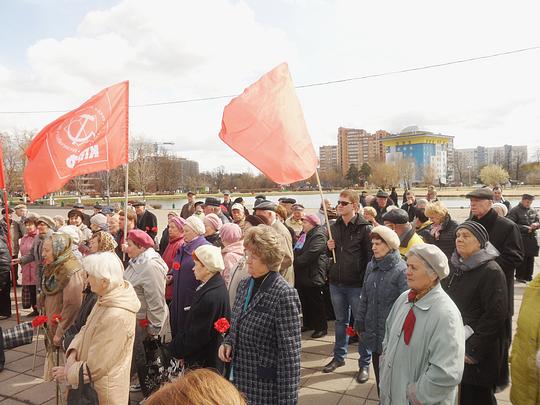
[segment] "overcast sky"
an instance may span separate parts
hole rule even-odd
[[[17,111],[73,109],[106,86],[125,80],[130,80],[130,104],[136,104],[240,93],[263,74],[282,62],[287,62],[296,85],[353,77],[451,61],[540,45],[540,4],[536,1],[391,1],[261,0],[243,1],[225,0],[203,1],[162,0],[0,0],[0,111]],[[446,67],[326,86],[297,89],[315,147],[335,143],[338,126],[361,128],[371,132],[381,129],[396,132],[409,125],[454,136],[456,147],[495,146],[506,144],[529,144],[530,153],[540,142],[540,49],[528,52]],[[243,171],[251,166],[218,139],[223,108],[230,99],[130,109],[131,135],[143,134],[152,140],[176,143],[171,149],[183,156],[199,161],[202,171],[224,165],[227,171]],[[0,131],[13,129],[40,129],[60,114],[0,114]]]

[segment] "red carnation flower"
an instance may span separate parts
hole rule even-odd
[[[173,261],[172,268],[172,269],[177,270],[181,269],[180,268],[180,263],[175,261],[174,263]]]
[[[152,232],[157,232],[158,231],[158,227],[156,226],[155,226],[151,228]]]
[[[347,326],[346,331],[347,336],[352,337],[356,335],[356,332],[353,327],[349,326]]]
[[[150,227],[146,226],[146,231],[149,231],[150,229]]]
[[[219,318],[214,324],[214,329],[220,333],[223,334],[228,331],[229,327],[230,329],[230,324],[228,320],[226,318],[222,317],[223,318]]]
[[[51,321],[54,325],[54,323],[58,324],[62,319],[62,316],[59,314],[55,314],[51,316]]]
[[[43,315],[38,315],[40,316],[36,316],[32,321],[32,325],[35,329],[36,328],[43,325],[47,322],[48,318],[47,316]]]
[[[141,328],[146,329],[148,327],[149,323],[147,319],[141,319],[140,321],[139,319],[139,324]]]

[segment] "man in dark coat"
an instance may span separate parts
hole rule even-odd
[[[471,213],[471,220],[478,222],[484,226],[488,233],[490,241],[500,253],[496,260],[505,275],[507,285],[508,303],[508,311],[506,322],[507,343],[506,345],[504,365],[499,381],[498,385],[502,387],[507,385],[509,380],[508,357],[508,352],[511,340],[512,332],[512,318],[514,310],[514,277],[515,269],[520,266],[523,259],[523,246],[519,230],[516,224],[507,218],[500,217],[492,207],[493,199],[493,192],[487,188],[479,188],[466,195],[466,198],[470,199]]]
[[[224,191],[223,192],[223,201],[220,205],[220,209],[221,208],[223,213],[227,218],[230,222],[231,220],[231,211],[233,203],[233,202],[230,196],[230,191],[226,190]]]
[[[386,213],[388,206],[393,205],[393,203],[389,196],[387,192],[382,190],[379,190],[376,195],[374,201],[370,205],[377,211],[376,222],[378,223],[382,223],[382,216]]]
[[[497,186],[493,188],[494,199],[493,200],[494,203],[501,203],[505,205],[507,208],[509,212],[511,208],[511,206],[510,202],[503,197],[501,187]]]
[[[157,234],[158,228],[157,219],[155,215],[151,212],[146,209],[146,203],[142,201],[139,201],[132,204],[135,209],[137,216],[137,221],[136,225],[138,229],[145,231],[154,241]]]
[[[406,199],[400,208],[406,211],[409,217],[409,222],[413,222],[415,217],[416,201],[415,194],[411,191],[407,191],[405,195]]]
[[[329,277],[330,292],[336,318],[335,331],[335,341],[333,358],[322,371],[326,373],[332,372],[339,367],[345,365],[344,359],[348,351],[346,329],[350,320],[350,312],[357,313],[360,303],[360,294],[367,265],[371,258],[371,244],[370,235],[371,225],[357,213],[359,208],[359,196],[354,190],[343,190],[340,194],[337,209],[339,217],[331,227],[331,231],[333,238],[326,243],[330,251],[328,256],[332,258],[332,249],[336,257],[336,262],[331,265]],[[360,383],[365,383],[369,377],[369,366],[371,359],[371,353],[359,341],[358,350],[360,355],[359,360],[359,372],[356,379]]]
[[[186,219],[190,216],[195,212],[195,202],[196,194],[191,191],[188,191],[187,196],[187,203],[182,206],[181,212],[180,216],[185,219]]]
[[[314,330],[311,338],[319,338],[327,334],[327,327],[325,307],[322,288],[326,282],[326,268],[328,261],[326,254],[327,249],[326,245],[327,239],[324,228],[320,226],[320,220],[315,214],[307,214],[302,218],[303,226],[303,232],[295,246],[294,250],[294,259],[295,285],[302,305],[303,321],[303,331]]]
[[[516,223],[520,231],[524,249],[524,259],[522,263],[516,270],[516,281],[523,282],[531,281],[534,268],[534,258],[539,254],[539,248],[536,235],[536,231],[540,226],[538,213],[531,207],[534,200],[534,196],[529,194],[523,194],[521,202],[509,211],[507,218]]]

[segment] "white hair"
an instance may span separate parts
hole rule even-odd
[[[98,279],[109,281],[109,291],[122,285],[124,281],[123,277],[124,269],[123,264],[115,253],[109,252],[98,252],[85,257],[82,262],[84,270],[90,275]]]

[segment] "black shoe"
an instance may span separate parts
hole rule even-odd
[[[309,331],[314,329],[306,326],[302,326],[301,331],[302,332],[304,332]]]
[[[34,309],[33,312],[30,313],[24,316],[28,317],[35,317],[39,315],[39,312],[38,311]]]
[[[354,344],[359,342],[359,338],[358,335],[353,336],[349,337],[348,345],[349,344]]]
[[[11,315],[3,315],[5,316],[0,316],[0,320],[6,320],[11,318]]]
[[[329,373],[335,371],[335,369],[336,369],[345,365],[345,361],[343,360],[340,361],[335,359],[333,359],[324,367],[323,372],[324,373]]]
[[[327,331],[325,330],[318,330],[320,331],[315,331],[311,336],[311,338],[317,339],[327,335]]]
[[[359,384],[362,384],[367,382],[369,378],[369,367],[361,367],[357,375],[356,380]]]

